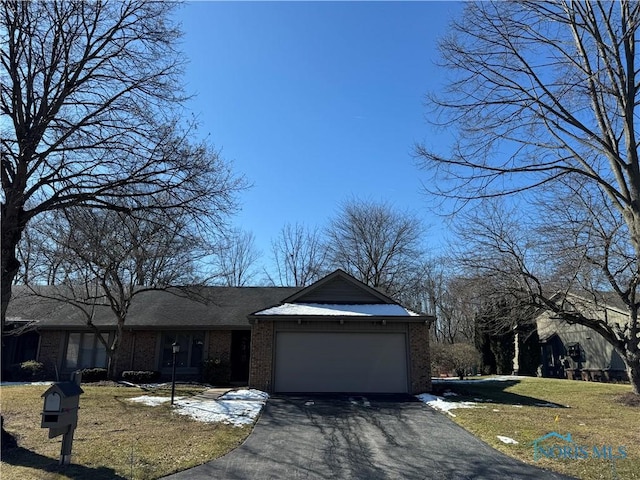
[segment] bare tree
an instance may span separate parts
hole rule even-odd
[[[622,332],[572,315],[568,310],[557,313],[568,320],[591,326],[612,344],[625,360],[634,391],[640,394],[640,336],[638,283],[640,279],[640,169],[636,123],[639,88],[636,48],[640,18],[640,3],[624,0],[617,2],[572,2],[560,0],[544,2],[475,2],[468,4],[461,20],[453,23],[450,35],[441,43],[444,65],[453,74],[448,90],[440,96],[431,96],[432,105],[443,114],[440,122],[458,132],[458,139],[449,156],[418,145],[417,154],[423,166],[436,174],[440,194],[464,200],[526,192],[563,182],[565,186],[576,184],[603,196],[608,213],[615,219],[606,227],[609,236],[624,244],[621,250],[630,254],[622,269],[612,266],[603,250],[600,261],[589,263],[600,267],[599,281],[604,280],[628,308],[628,322]],[[504,268],[521,272],[520,281],[541,303],[553,308],[542,288],[543,275],[532,271],[533,264],[527,256],[533,252],[525,243],[517,242],[493,228],[493,241],[504,240]],[[582,256],[580,261],[588,265],[590,257]]]
[[[277,282],[272,279],[272,283],[287,286],[307,286],[322,277],[325,272],[323,269],[325,260],[327,254],[318,229],[308,229],[303,224],[286,224],[280,232],[278,237],[272,243],[272,252],[277,272]]]
[[[423,245],[423,228],[419,220],[411,214],[392,208],[389,204],[352,200],[343,204],[340,212],[331,222],[327,230],[328,259],[335,266],[343,269],[368,285],[382,289],[391,295],[399,295],[413,282],[415,273],[422,264],[425,252]]]
[[[53,214],[44,214],[32,220],[23,233],[21,241],[18,245],[17,252],[20,263],[20,269],[14,279],[14,285],[20,285],[39,284],[54,285],[67,259],[66,253],[63,254],[58,245],[66,243],[64,237],[68,232],[54,230],[56,223],[51,224]]]
[[[509,209],[493,203],[466,216],[463,228],[458,229],[467,253],[458,260],[469,274],[484,278],[481,294],[484,298],[482,328],[485,333],[501,335],[518,327],[522,329],[531,318],[531,309],[545,309],[570,324],[579,324],[592,329],[610,343],[625,362],[633,385],[634,379],[628,365],[633,362],[632,338],[633,330],[633,318],[623,324],[605,314],[607,305],[611,303],[610,274],[615,268],[617,281],[632,274],[629,252],[622,243],[612,240],[617,236],[612,226],[615,218],[597,214],[603,212],[604,204],[594,211],[595,206],[583,203],[587,196],[584,191],[579,195],[566,197],[553,208],[548,209],[543,217],[531,216],[520,206]],[[588,309],[571,299],[577,296],[588,300]]]
[[[469,343],[474,341],[474,318],[479,306],[481,295],[479,291],[483,280],[465,277],[450,266],[459,264],[456,260],[447,255],[427,260],[413,272],[414,281],[397,297],[401,302],[416,311],[427,313],[436,317],[431,329],[432,339],[437,343]]]
[[[48,221],[41,223],[41,238],[49,238],[48,250],[54,251],[58,266],[54,273],[48,272],[47,276],[50,283],[60,287],[56,289],[34,289],[35,294],[73,305],[81,311],[87,325],[95,334],[104,347],[109,361],[108,368],[111,377],[115,377],[119,347],[131,304],[135,297],[147,291],[163,289],[176,285],[191,285],[199,281],[197,271],[199,260],[207,253],[200,238],[190,228],[186,218],[161,212],[145,212],[135,216],[106,210],[75,207],[61,212],[51,213]],[[96,308],[107,308],[113,313],[115,334],[110,337],[93,321]]]
[[[26,227],[33,219],[46,212],[80,206],[126,212],[142,210],[181,207],[192,212],[194,221],[218,223],[235,208],[234,195],[244,184],[205,142],[193,143],[193,129],[184,126],[179,117],[185,97],[180,84],[182,58],[174,46],[181,35],[171,18],[175,2],[121,0],[89,2],[4,1],[0,8],[0,40],[3,46],[0,52],[0,144],[2,193],[1,216],[1,317],[3,326],[13,280],[20,269],[17,248]]]
[[[225,286],[236,287],[246,286],[254,279],[257,273],[256,268],[256,262],[260,257],[260,253],[255,246],[255,241],[253,233],[240,230],[241,229],[232,229],[219,243],[215,249],[214,258],[215,270],[216,268],[215,276],[219,277]]]
[[[477,296],[478,280],[457,276],[453,276],[443,280],[441,288],[442,293],[439,297],[433,332],[437,342],[454,343],[472,343],[474,339],[474,320],[478,307]]]

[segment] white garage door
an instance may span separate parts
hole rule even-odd
[[[408,389],[406,343],[405,333],[284,332],[276,332],[275,378],[275,392],[339,392],[382,393],[406,393]]]

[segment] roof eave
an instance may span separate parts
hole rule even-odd
[[[424,315],[403,316],[375,315],[282,315],[260,315],[252,314],[248,316],[250,325],[262,321],[300,321],[328,322],[335,321],[336,323],[343,322],[362,322],[385,321],[392,323],[421,323],[430,324],[435,321],[435,317]]]

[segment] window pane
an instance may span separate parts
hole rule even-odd
[[[97,334],[95,337],[95,354],[94,367],[101,368],[107,368],[107,354],[106,349],[103,344],[99,341]]]
[[[190,342],[190,334],[181,334],[177,336],[177,342],[180,347],[180,351],[176,356],[176,367],[187,367],[188,365],[189,348]]]
[[[180,351],[176,356],[176,367],[184,367],[188,366],[188,360],[190,335],[186,334],[166,333],[163,336],[163,344],[162,363],[161,367],[172,367],[173,361],[172,345],[175,341],[180,347]]]
[[[65,367],[69,369],[76,369],[78,362],[79,349],[81,334],[79,333],[70,333],[68,337],[67,349],[66,354],[65,363]]]
[[[205,332],[194,332],[192,335],[191,348],[190,367],[199,367],[203,359],[204,333]]]
[[[174,335],[168,333],[164,333],[162,343],[162,358],[161,367],[170,367],[172,364],[172,344],[174,340]]]
[[[88,368],[93,367],[93,355],[95,338],[94,334],[90,333],[84,333],[81,337],[80,348],[80,352],[78,364],[78,368]]]

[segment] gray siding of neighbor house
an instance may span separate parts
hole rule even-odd
[[[542,313],[536,320],[537,327],[542,347],[542,375],[559,376],[574,379],[594,380],[598,381],[609,380],[624,380],[628,378],[624,362],[613,346],[595,331],[585,326],[576,324],[572,325],[553,317],[548,313]],[[571,295],[567,298],[571,304],[589,318],[601,319],[613,327],[619,326],[624,328],[628,320],[623,308],[602,303],[598,305],[579,296]],[[578,351],[575,344],[579,345],[579,355],[571,355]]]
[[[565,347],[569,345],[577,343],[580,345],[581,355],[579,362],[571,358],[567,355],[564,360],[568,363],[568,368],[576,369],[625,370],[625,365],[622,359],[614,349],[612,345],[605,341],[603,337],[598,334],[594,331],[584,326],[575,324],[571,325],[556,319],[549,318],[546,314],[544,317],[538,320],[538,330],[541,340],[548,338],[554,333],[558,335]]]

